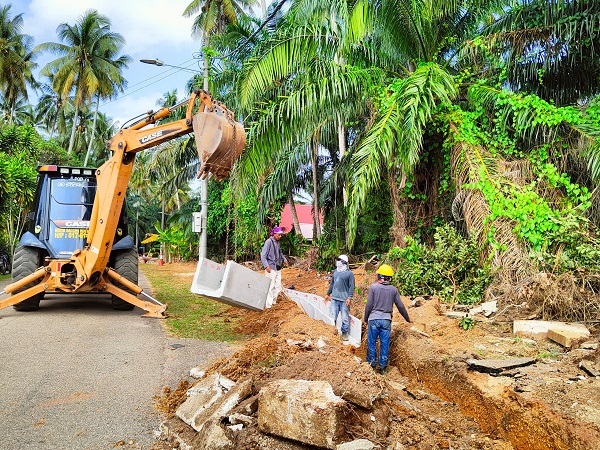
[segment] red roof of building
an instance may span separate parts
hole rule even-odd
[[[312,239],[312,232],[313,220],[312,205],[295,204],[295,207],[299,222],[301,226],[303,236],[307,239]],[[281,218],[279,226],[285,227],[287,233],[294,228],[290,205],[285,204],[281,214]],[[323,227],[323,216],[321,212],[319,216],[321,227]]]

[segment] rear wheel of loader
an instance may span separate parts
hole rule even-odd
[[[138,284],[138,258],[137,251],[133,249],[128,250],[116,253],[114,260],[114,268],[117,273],[133,283]],[[134,305],[121,299],[118,296],[112,295],[112,303],[113,309],[124,311],[134,309]],[[136,296],[136,294],[123,286],[115,282],[116,286]]]
[[[41,266],[41,251],[35,247],[18,246],[15,252],[13,260],[12,281],[17,281],[22,279],[31,274]],[[14,305],[13,308],[18,311],[34,311],[39,309],[40,300],[44,298],[44,292],[37,294],[30,298]],[[34,286],[42,281],[35,281],[14,292],[15,294]]]

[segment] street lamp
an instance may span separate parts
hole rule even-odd
[[[190,72],[198,74],[198,73],[202,73],[201,71],[188,68],[184,67],[167,64],[162,61],[158,59],[141,59],[140,62],[151,65],[162,67],[162,66],[174,68],[182,70],[186,70]]]
[[[206,176],[200,180],[201,192],[201,197],[200,201],[201,205],[201,227],[199,243],[199,258],[206,258],[207,250],[207,229],[208,207],[208,181]],[[169,65],[158,59],[141,59],[140,62],[147,64],[159,66],[165,66],[185,70],[196,73],[201,73],[200,71],[178,66]],[[203,89],[208,92],[208,79],[209,65],[208,58],[205,58],[203,72]]]

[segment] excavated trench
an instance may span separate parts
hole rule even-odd
[[[499,391],[489,389],[472,373],[468,371],[466,363],[449,356],[440,345],[425,337],[413,335],[403,330],[395,330],[392,342],[396,343],[390,348],[390,363],[398,368],[401,374],[412,381],[416,386],[458,406],[462,414],[475,420],[483,432],[511,443],[514,448],[520,450],[583,450],[600,449],[600,434],[596,428],[562,416],[540,400],[525,399],[522,395],[507,386]]]

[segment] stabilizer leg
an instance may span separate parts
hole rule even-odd
[[[110,282],[106,282],[104,288],[105,291],[117,296],[123,300],[136,306],[146,311],[148,311],[142,317],[162,318],[166,318],[167,316],[165,312],[167,308],[166,304],[159,305],[142,300],[128,292],[117,287]],[[136,287],[141,293],[142,288],[130,282],[129,283]],[[128,285],[127,287],[131,289]]]

